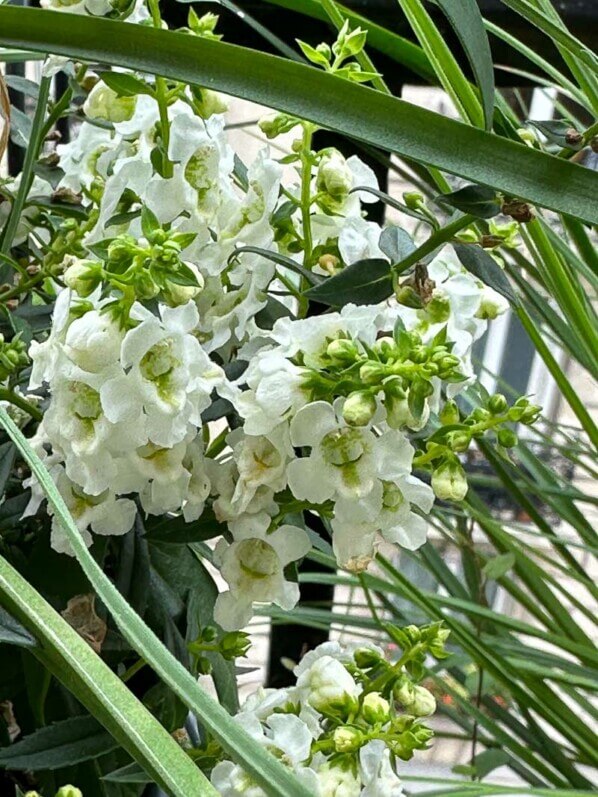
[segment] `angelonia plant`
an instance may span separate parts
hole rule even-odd
[[[308,652],[294,669],[297,684],[287,688],[258,690],[248,697],[236,718],[262,744],[268,747],[289,766],[313,794],[349,797],[403,797],[403,785],[397,773],[397,762],[410,760],[416,751],[426,749],[434,733],[425,722],[436,710],[435,697],[420,683],[428,657],[441,659],[445,656],[444,645],[449,633],[439,622],[428,626],[386,627],[390,636],[400,649],[400,658],[389,663],[383,650],[373,644],[342,646],[336,642],[327,642]],[[212,782],[221,794],[230,797],[240,794],[262,797],[265,793],[240,766],[224,758],[216,743],[209,739],[203,748],[193,749],[190,754],[198,760],[210,758]]]
[[[485,392],[477,378],[471,349],[493,320],[508,309],[506,298],[463,265],[460,251],[476,248],[500,271],[500,248],[515,245],[519,221],[481,225],[475,216],[459,215],[443,228],[446,207],[431,207],[416,191],[404,194],[405,210],[431,229],[437,245],[423,252],[405,229],[368,220],[365,210],[381,196],[374,172],[360,157],[315,145],[316,124],[275,112],[259,121],[265,144],[251,163],[231,147],[226,128],[227,99],[207,88],[125,71],[93,71],[86,65],[52,57],[44,65],[45,79],[61,70],[69,77],[67,99],[49,106],[49,114],[72,113],[77,122],[68,144],[49,134],[22,213],[14,219],[21,177],[3,180],[0,219],[13,238],[3,242],[3,262],[14,266],[15,280],[0,287],[0,298],[14,320],[52,309],[47,330],[13,322],[13,332],[0,339],[0,398],[45,465],[86,544],[103,553],[116,538],[171,527],[187,541],[211,541],[199,550],[226,585],[215,598],[212,631],[205,627],[188,648],[194,674],[210,672],[215,653],[228,662],[247,653],[248,641],[241,632],[261,603],[292,611],[299,598],[297,567],[315,545],[307,520],[318,517],[340,567],[358,574],[371,566],[381,545],[417,549],[426,542],[429,514],[437,501],[460,502],[467,497],[466,453],[482,438],[504,456],[517,443],[516,426],[533,424],[541,410],[524,397],[511,400]],[[426,655],[441,656],[447,633],[439,626],[388,630],[402,652],[394,664],[376,646],[343,648],[332,642],[308,653],[296,668],[296,687],[258,692],[245,703],[238,721],[320,795],[401,795],[395,763],[426,747],[432,735],[424,720],[436,708],[431,694],[419,684]],[[344,26],[332,46],[300,44],[307,59],[341,79],[366,83],[376,77],[356,60],[365,45],[365,32]],[[265,793],[209,738],[205,745],[189,750],[223,795]],[[67,557],[73,553],[69,539],[36,479],[21,468],[18,475],[29,494],[19,520],[33,531],[51,515],[51,548]],[[132,24],[164,26],[156,3],[41,2],[55,10],[126,18]],[[216,37],[216,16],[189,13],[188,36]],[[64,786],[58,797],[75,797],[79,790]]]
[[[0,344],[3,393],[19,416],[40,419],[31,442],[44,461],[87,543],[97,535],[125,535],[138,516],[182,516],[188,524],[210,516],[220,537],[212,557],[228,587],[216,600],[215,619],[226,631],[244,627],[260,601],[292,609],[300,593],[289,568],[308,554],[313,542],[297,521],[298,513],[317,513],[328,527],[339,566],[358,572],[368,567],[381,541],[415,549],[426,541],[426,518],[436,499],[461,502],[468,490],[462,455],[481,437],[505,450],[517,443],[513,423],[533,424],[540,409],[522,397],[510,405],[503,395],[483,396],[475,407],[459,406],[457,395],[477,382],[470,351],[489,321],[507,309],[506,299],[463,268],[450,244],[409,272],[393,271],[393,233],[415,248],[405,231],[366,220],[363,209],[377,197],[374,171],[356,155],[346,159],[338,149],[313,150],[314,124],[283,114],[270,115],[259,123],[268,139],[291,133],[291,153],[277,160],[266,145],[248,165],[229,145],[225,127],[226,98],[206,89],[119,71],[96,74],[62,60],[50,62],[46,70],[65,69],[81,102],[81,125],[70,143],[57,145],[49,157],[59,179],[54,186],[36,175],[33,193],[77,206],[76,216],[30,207],[21,220],[15,243],[36,242],[25,268],[28,280],[56,299],[49,335],[26,346],[18,334]],[[370,80],[352,59],[364,47],[365,33],[344,27],[333,47],[301,45],[308,58],[345,80]],[[382,264],[389,274],[389,297],[381,301],[364,301],[358,289],[369,269]],[[216,16],[190,13],[189,35],[215,36]],[[25,517],[37,514],[45,496],[33,478]],[[53,522],[52,547],[67,554],[71,549],[58,521]],[[405,198],[411,207],[439,226],[423,199],[414,193]],[[513,222],[506,231],[494,226],[493,241],[512,240]],[[462,224],[460,243],[476,234],[474,224]],[[313,315],[313,301],[338,307]],[[18,177],[2,187],[7,198],[18,186]],[[337,300],[325,299],[337,284]],[[142,5],[134,13],[145,23]],[[19,386],[28,371],[28,387]]]

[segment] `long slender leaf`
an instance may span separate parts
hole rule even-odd
[[[214,88],[292,113],[389,151],[523,198],[548,208],[574,215],[590,223],[598,223],[598,209],[594,200],[598,183],[598,175],[577,165],[459,123],[411,104],[296,63],[236,46],[143,26],[133,26],[115,21],[71,16],[48,11],[2,6],[0,10],[0,43],[119,65]]]
[[[262,747],[217,703],[201,688],[193,677],[177,660],[139,617],[106,576],[88,550],[62,498],[45,467],[4,408],[0,407],[0,424],[15,443],[34,473],[68,536],[69,542],[88,579],[112,615],[124,636],[140,655],[160,676],[191,710],[196,712],[206,727],[220,742],[226,751],[251,774],[267,793],[279,797],[308,797],[308,791],[291,772]]]

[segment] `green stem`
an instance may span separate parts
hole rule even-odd
[[[168,92],[167,81],[162,76],[155,75],[155,93],[159,111],[163,153],[164,157],[163,163],[164,169],[164,177],[169,178],[173,177],[173,165],[168,156],[170,136],[170,125],[168,115]],[[148,0],[148,6],[152,18],[153,26],[158,29],[162,29],[162,20],[159,8],[159,4],[158,0]]]
[[[42,77],[39,87],[38,100],[36,109],[32,124],[31,132],[28,146],[26,150],[19,187],[11,208],[10,213],[3,232],[0,247],[0,252],[4,254],[8,253],[12,247],[13,241],[33,179],[33,166],[39,154],[44,138],[44,121],[51,82],[51,78]]]
[[[47,276],[42,272],[40,272],[28,280],[22,281],[14,287],[0,294],[0,303],[3,303],[22,294],[42,281]]]
[[[394,266],[393,271],[397,276],[419,262],[426,256],[431,253],[440,246],[450,240],[461,230],[473,224],[476,220],[473,216],[466,214],[456,219],[440,229],[428,238],[425,242],[399,263]]]
[[[310,269],[313,244],[311,228],[311,171],[312,165],[311,152],[313,132],[313,126],[309,123],[303,123],[303,131],[301,157],[301,214],[303,230],[304,250],[303,266]]]
[[[34,420],[41,421],[43,417],[43,413],[33,404],[23,397],[6,387],[0,387],[0,400],[7,401],[30,415]]]

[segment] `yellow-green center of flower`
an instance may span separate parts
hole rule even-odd
[[[238,560],[242,571],[253,579],[263,579],[273,576],[279,568],[279,558],[272,546],[263,540],[255,538],[241,541],[238,546],[237,553]]]
[[[85,421],[96,420],[102,413],[100,397],[99,393],[87,385],[81,382],[72,382],[69,387],[72,394],[72,409],[74,414],[81,420]]]
[[[361,433],[358,429],[344,428],[330,432],[326,435],[321,442],[321,448],[325,461],[333,465],[342,467],[356,462],[362,457],[366,450],[366,446]]]

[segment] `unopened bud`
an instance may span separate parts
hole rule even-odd
[[[362,669],[368,669],[374,667],[379,663],[381,658],[380,653],[373,649],[369,648],[359,648],[354,652],[353,656],[356,666]]]
[[[424,197],[421,193],[417,192],[403,192],[403,200],[405,204],[409,209],[416,210],[424,201]]]
[[[65,284],[81,297],[85,298],[91,294],[98,286],[102,282],[103,270],[100,262],[79,260],[72,258],[65,272],[63,277]]]
[[[380,723],[384,723],[388,721],[390,716],[390,703],[378,692],[370,692],[365,695],[362,704],[362,715],[367,722],[373,724]]]
[[[460,501],[464,499],[468,489],[468,485],[465,473],[460,463],[456,460],[449,460],[438,467],[432,474],[431,485],[435,495],[441,500]]]
[[[530,146],[534,146],[538,143],[538,139],[534,131],[525,128],[521,128],[516,131],[522,141]]]
[[[361,366],[359,374],[361,381],[366,385],[375,385],[382,381],[386,372],[385,366],[383,364],[371,361],[368,361]]]
[[[459,423],[460,419],[460,415],[458,407],[454,400],[448,400],[445,404],[439,414],[439,419],[443,425],[451,425]]]
[[[515,432],[510,429],[505,428],[498,431],[497,436],[497,440],[499,444],[505,448],[510,448],[516,446],[518,442],[518,438]]]
[[[341,270],[341,262],[339,258],[332,254],[328,253],[321,256],[318,261],[318,265],[331,276],[333,276]]]
[[[387,336],[383,336],[375,341],[372,348],[380,358],[382,361],[386,362],[394,357],[397,353],[397,346],[394,338]]]
[[[422,309],[424,305],[421,297],[413,287],[409,285],[398,286],[395,295],[396,299],[399,304],[414,309]]]
[[[436,710],[436,700],[430,691],[422,686],[418,685],[414,687],[414,700],[409,709],[411,713],[418,717],[423,717],[432,715]]]
[[[326,352],[331,359],[343,365],[352,363],[355,360],[359,353],[358,348],[354,341],[342,338],[331,341],[328,346]]]
[[[373,418],[377,408],[376,399],[372,394],[365,391],[358,391],[351,394],[344,403],[342,412],[343,418],[348,425],[353,426],[367,426]]]
[[[318,167],[316,178],[316,186],[318,191],[329,195],[333,200],[338,202],[347,196],[353,185],[353,175],[344,157],[338,150],[332,148],[325,151]]]
[[[101,119],[116,123],[127,121],[131,119],[135,110],[137,96],[119,97],[116,92],[111,89],[103,83],[99,82],[93,88],[87,98],[83,106],[84,113],[91,119]]]
[[[447,436],[447,442],[452,451],[457,452],[463,452],[467,450],[471,442],[471,435],[465,431],[452,431]]]
[[[80,789],[70,785],[61,787],[57,793],[56,792],[56,797],[84,797]]]
[[[503,394],[494,394],[489,400],[487,404],[488,410],[494,415],[499,415],[503,414],[507,411],[508,407],[508,402]]]
[[[346,726],[344,727],[337,727],[333,735],[333,740],[336,751],[344,753],[354,752],[362,746],[364,740],[362,732],[357,728]]]

